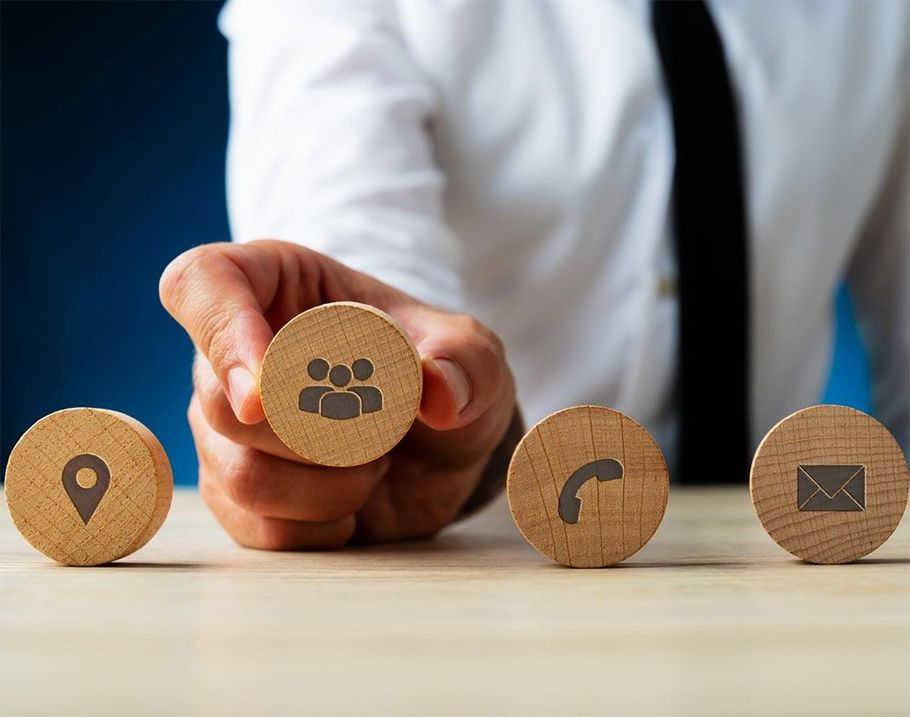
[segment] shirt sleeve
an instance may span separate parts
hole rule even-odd
[[[462,305],[460,282],[461,245],[442,217],[443,176],[434,162],[429,129],[437,102],[432,86],[420,72],[408,50],[393,3],[340,0],[231,0],[220,17],[220,28],[229,42],[231,119],[228,152],[228,198],[231,229],[235,242],[268,237],[296,242],[326,254],[432,304],[460,311]]]
[[[873,399],[876,413],[894,434],[906,455],[910,455],[910,143],[910,125],[905,106],[904,119],[899,126],[890,168],[884,180],[879,199],[873,208],[863,236],[849,268],[848,281],[857,311],[858,324],[870,357],[873,385]]]

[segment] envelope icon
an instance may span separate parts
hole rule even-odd
[[[816,512],[838,511],[845,512],[865,510],[865,465],[797,465],[797,505],[799,511]]]

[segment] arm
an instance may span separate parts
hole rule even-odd
[[[294,1],[239,0],[228,6],[222,25],[231,42],[232,120],[229,160],[231,217],[234,237],[245,242],[266,234],[293,240],[203,245],[180,256],[166,268],[159,286],[163,305],[187,330],[198,349],[189,419],[199,457],[201,494],[225,529],[241,544],[257,548],[286,549],[341,546],[351,540],[384,541],[429,535],[475,508],[505,482],[502,461],[516,443],[514,383],[499,338],[476,320],[446,309],[460,306],[457,241],[440,217],[441,175],[432,162],[426,127],[433,105],[432,94],[411,65],[388,5],[372,3],[318,5]],[[273,333],[301,311],[326,301],[357,300],[383,309],[405,326],[421,355],[424,389],[417,420],[399,445],[375,462],[351,468],[327,468],[304,463],[279,441],[265,420],[255,378]]]
[[[428,302],[457,310],[461,309],[459,282],[460,245],[442,218],[441,200],[444,178],[434,163],[428,130],[436,108],[435,92],[412,61],[399,27],[394,2],[233,0],[222,14],[221,28],[229,40],[232,115],[228,159],[230,218],[234,240],[244,242],[259,237],[278,237],[308,246]]]

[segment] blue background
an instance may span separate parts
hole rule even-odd
[[[17,437],[41,416],[63,407],[81,405],[113,408],[133,415],[157,434],[169,453],[178,483],[196,482],[196,461],[184,414],[190,393],[191,344],[158,304],[157,281],[163,266],[181,251],[196,244],[229,239],[224,194],[224,152],[227,135],[226,46],[215,25],[220,3],[111,2],[57,3],[2,2],[0,8],[0,298],[2,304],[0,437],[4,464]],[[852,322],[848,296],[843,291],[837,300],[838,332],[832,376],[824,400],[870,410],[866,362]]]

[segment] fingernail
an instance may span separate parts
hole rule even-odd
[[[466,407],[471,398],[471,386],[465,373],[459,365],[447,359],[438,359],[433,362],[445,378],[454,397],[457,411],[459,413]]]
[[[229,370],[227,375],[228,389],[228,397],[235,414],[239,417],[239,413],[251,394],[255,390],[256,384],[255,377],[245,368],[238,366]]]

